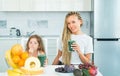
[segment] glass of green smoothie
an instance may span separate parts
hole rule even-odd
[[[71,45],[76,42],[73,40],[69,40],[68,43],[69,52],[73,52],[74,51]]]
[[[39,61],[40,59],[41,67],[44,67],[44,64],[46,59],[46,55],[39,55],[38,57]]]

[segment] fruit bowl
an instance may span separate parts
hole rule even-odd
[[[31,75],[36,75],[44,73],[44,68],[32,69],[26,69],[25,67],[21,67],[20,69],[24,74]]]
[[[22,46],[20,44],[16,44],[12,46],[11,49],[7,50],[5,54],[5,57],[6,61],[10,67],[14,68],[18,68],[24,66],[24,63],[25,61],[28,57],[28,53],[24,51],[23,50]]]
[[[5,54],[5,59],[8,65],[13,68],[20,68],[13,62],[11,54],[11,50],[7,50]]]
[[[5,59],[9,66],[13,68],[12,69],[8,69],[7,71],[9,76],[12,76],[14,74],[21,74],[25,75],[28,74],[32,75],[39,74],[43,73],[43,68],[41,68],[39,59],[36,57],[29,57],[28,53],[24,51],[23,50],[21,45],[20,44],[17,44],[13,45],[11,49],[6,51],[5,55]],[[31,65],[32,62],[33,65]]]

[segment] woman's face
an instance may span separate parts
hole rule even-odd
[[[77,16],[73,15],[72,15],[68,17],[66,21],[67,22],[67,26],[72,33],[74,34],[78,34],[80,30],[81,21],[79,20]]]
[[[39,44],[40,43],[38,43],[36,38],[31,38],[29,42],[29,49],[34,50],[32,51],[37,51]]]

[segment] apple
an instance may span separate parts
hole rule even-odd
[[[97,67],[93,66],[91,66],[91,68],[90,66],[88,70],[90,75],[91,76],[96,76],[97,72]]]

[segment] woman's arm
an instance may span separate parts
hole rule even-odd
[[[74,43],[73,42],[72,47],[77,53],[78,53],[79,57],[83,64],[84,63],[90,63],[90,59],[92,54],[91,53],[85,54],[82,53],[78,44]]]
[[[90,63],[90,59],[92,54],[90,53],[83,55],[85,54],[79,53],[78,54],[80,58],[83,63]]]
[[[58,53],[53,62],[52,65],[57,65],[59,63],[59,59],[62,55],[62,51],[59,50]]]

